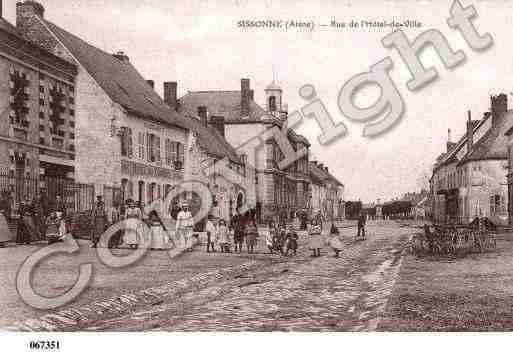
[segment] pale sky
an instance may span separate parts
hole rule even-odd
[[[40,0],[46,9],[44,17],[108,52],[124,51],[144,77],[155,80],[157,90],[161,95],[163,81],[178,81],[179,96],[189,91],[219,89],[240,90],[240,78],[249,77],[257,102],[263,104],[264,87],[272,81],[273,67],[291,111],[305,104],[298,94],[298,89],[306,83],[313,84],[336,122],[345,122],[350,134],[328,146],[321,146],[317,140],[320,130],[316,123],[307,122],[296,129],[311,141],[315,159],[324,163],[346,185],[346,200],[360,199],[366,202],[396,197],[405,192],[419,189],[419,179],[445,147],[449,127],[454,141],[465,131],[466,111],[470,109],[475,120],[489,109],[489,94],[504,92],[509,95],[512,89],[513,69],[511,38],[513,26],[513,1],[462,1],[463,6],[474,5],[479,15],[474,24],[479,33],[490,32],[495,44],[483,53],[475,52],[468,47],[459,32],[450,29],[446,23],[452,1],[318,1],[198,0],[194,1],[144,0],[135,1],[119,0],[106,1]],[[446,70],[430,48],[421,55],[426,67],[435,66],[440,74],[438,79],[417,92],[410,92],[405,85],[411,76],[396,51],[385,49],[380,40],[393,30],[386,28],[337,30],[317,27],[312,31],[300,30],[241,29],[236,26],[238,20],[260,20],[265,19],[312,21],[316,24],[352,20],[391,20],[416,20],[422,23],[421,29],[404,29],[410,40],[423,31],[436,28],[446,36],[453,50],[463,50],[467,58],[466,62],[452,70]],[[406,111],[399,125],[382,137],[370,140],[361,136],[363,125],[344,118],[337,107],[338,93],[346,81],[358,73],[369,71],[368,67],[388,56],[395,62],[391,75],[406,104]],[[371,86],[357,98],[359,106],[370,106],[377,98],[380,92]],[[4,1],[4,17],[15,23],[15,1]]]

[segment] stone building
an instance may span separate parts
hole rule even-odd
[[[76,172],[75,177],[78,182],[93,183],[97,194],[103,194],[108,187],[120,188],[123,198],[131,198],[142,203],[148,203],[155,199],[164,197],[173,187],[190,176],[190,144],[197,142],[208,153],[238,161],[231,151],[215,137],[211,137],[211,131],[200,124],[188,120],[166,104],[153,89],[154,82],[143,78],[124,52],[108,53],[92,45],[44,18],[44,7],[34,1],[17,2],[17,29],[25,38],[43,47],[48,51],[76,65],[79,71],[75,83],[76,99],[74,105],[76,147],[75,156]]]
[[[433,217],[436,222],[443,222],[447,221],[463,223],[468,223],[479,216],[487,217],[494,222],[501,225],[506,224],[508,219],[507,213],[508,203],[506,174],[507,176],[507,138],[506,133],[513,123],[513,112],[507,109],[507,95],[502,94],[495,96],[491,96],[491,111],[485,113],[481,119],[473,122],[469,111],[465,134],[456,142],[447,141],[447,152],[439,156],[434,166],[431,182],[431,187],[433,199]]]
[[[310,181],[308,167],[308,149],[310,145],[308,141],[291,129],[287,130],[287,139],[292,147],[297,151],[305,149],[307,154],[292,164],[287,169],[280,170],[277,165],[284,157],[275,139],[267,135],[260,141],[263,134],[274,128],[281,130],[287,115],[286,107],[283,102],[282,90],[274,81],[265,89],[266,101],[265,109],[254,101],[254,92],[250,87],[250,79],[242,79],[240,91],[201,91],[189,92],[177,101],[178,112],[195,116],[203,110],[207,122],[218,130],[221,135],[235,148],[245,167],[245,175],[254,185],[255,191],[248,191],[247,196],[243,201],[253,204],[259,221],[263,221],[272,217],[281,216],[289,218],[296,211],[300,209],[306,210],[310,187]]]
[[[25,40],[17,28],[1,17],[1,5],[0,7],[0,93],[1,120],[0,125],[0,186],[0,190],[12,190],[17,201],[22,200],[26,196],[32,197],[40,188],[23,189],[19,187],[32,183],[39,187],[46,187],[45,178],[49,176],[56,178],[71,179],[75,176],[76,154],[76,122],[75,103],[76,95],[75,86],[77,66]],[[33,182],[15,182],[13,177],[34,179]]]
[[[309,211],[310,215],[321,213],[325,219],[345,219],[345,213],[344,190],[344,185],[331,174],[328,167],[316,161],[309,162],[309,173],[311,180],[311,188],[309,206]]]

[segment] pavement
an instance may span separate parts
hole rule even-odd
[[[95,269],[95,276],[91,286],[74,302],[54,312],[39,311],[29,307],[20,300],[14,288],[15,274],[18,266],[30,252],[38,249],[30,246],[22,246],[0,249],[0,255],[7,259],[0,264],[0,308],[2,312],[0,327],[10,327],[17,323],[33,323],[22,329],[35,330],[102,330],[129,331],[152,330],[175,331],[356,331],[375,330],[378,326],[397,278],[409,237],[414,229],[400,226],[393,222],[370,222],[367,227],[368,236],[365,241],[355,240],[353,228],[342,228],[341,233],[343,248],[339,258],[335,258],[329,246],[324,247],[321,258],[311,258],[307,247],[308,235],[300,233],[300,248],[296,257],[284,257],[268,254],[261,239],[256,254],[237,254],[205,253],[204,246],[196,246],[192,252],[186,252],[171,260],[166,252],[152,251],[134,266],[118,270],[109,268],[101,264],[86,243],[82,243],[80,253],[75,257],[63,256],[51,257],[38,268],[34,277],[35,288],[42,294],[52,296],[65,290],[77,275],[79,263],[93,262]],[[84,316],[86,320],[82,320],[79,313],[85,308],[96,314]],[[42,319],[46,316],[48,327],[30,318]],[[137,305],[129,305],[134,299],[141,298]],[[95,310],[109,307],[113,310]]]

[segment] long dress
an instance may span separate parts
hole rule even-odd
[[[150,232],[151,244],[150,248],[153,249],[165,250],[170,248],[170,240],[169,235],[163,227],[161,222],[155,212],[151,212],[149,217],[150,227]]]
[[[137,246],[141,244],[143,239],[142,237],[143,233],[142,229],[140,228],[141,224],[139,224],[134,228],[127,227],[124,232],[123,243],[132,246]],[[135,219],[142,220],[142,214],[141,210],[137,207],[127,207],[125,215],[126,219]]]
[[[181,239],[183,243],[183,247],[186,247],[188,245],[188,241],[191,239],[193,232],[193,224],[194,226],[192,215],[189,211],[180,211],[177,216],[176,226],[176,230],[177,238]]]
[[[36,229],[34,222],[33,215],[33,210],[31,206],[26,204],[22,204],[20,210],[20,217],[18,221],[18,225],[16,241],[18,243],[28,243],[37,241],[39,238],[39,234]]]
[[[322,239],[321,234],[322,236],[322,223],[313,221],[310,228],[309,233],[310,239],[309,244],[309,248],[312,249],[319,249],[323,247]]]
[[[228,233],[228,229],[226,225],[220,225],[218,228],[218,233],[217,231],[218,238],[218,242],[220,246],[220,247],[224,247],[228,245],[229,243]]]
[[[107,225],[107,214],[105,209],[105,205],[99,202],[93,211],[92,216],[92,232],[91,237],[94,242],[98,241],[99,239],[106,229]]]
[[[256,226],[252,225],[248,225],[246,228],[245,234],[246,240],[246,245],[250,246],[253,245],[253,246],[256,245],[258,234],[258,230]]]

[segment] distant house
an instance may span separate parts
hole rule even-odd
[[[508,140],[506,134],[513,124],[513,111],[508,110],[507,95],[501,94],[496,96],[491,96],[491,112],[487,112],[479,121],[472,121],[468,112],[467,131],[458,142],[452,142],[448,139],[446,152],[438,157],[434,166],[431,184],[433,203],[433,219],[437,222],[451,222],[468,223],[478,216],[487,217],[496,224],[503,225],[508,223],[508,193],[507,180]]]

